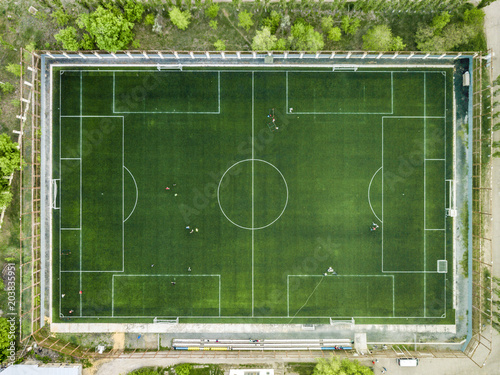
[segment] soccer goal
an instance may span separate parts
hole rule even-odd
[[[438,260],[437,263],[437,272],[440,273],[447,273],[448,265],[447,260]]]
[[[334,326],[335,325],[347,325],[351,328],[354,328],[355,324],[355,320],[356,319],[352,318],[349,320],[338,320],[334,318],[330,318],[330,325]]]
[[[338,71],[340,72],[345,71],[350,72],[354,72],[358,70],[358,67],[346,65],[344,66],[336,66],[332,67],[332,71]]]
[[[54,209],[58,209],[61,207],[58,207],[57,202],[58,185],[59,179],[53,179],[52,182],[52,201],[51,208]]]
[[[178,317],[175,319],[163,319],[156,317],[153,319],[153,323],[155,324],[160,323],[174,324],[178,324],[179,322],[179,317]]]

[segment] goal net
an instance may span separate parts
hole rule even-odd
[[[155,324],[160,323],[177,324],[179,323],[179,317],[178,317],[174,319],[164,319],[156,317],[153,319],[153,323]]]

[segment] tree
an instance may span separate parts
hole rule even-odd
[[[281,20],[281,16],[277,11],[273,10],[270,14],[270,17],[266,18],[262,21],[264,26],[269,28],[271,33],[271,34],[275,34],[277,30],[280,25]]]
[[[373,375],[372,371],[369,367],[361,365],[358,361],[351,361],[348,359],[343,359],[342,361],[335,357],[331,357],[329,360],[322,358],[318,359],[318,362],[313,371],[313,375]]]
[[[213,30],[217,30],[218,26],[218,24],[217,20],[211,20],[209,21],[209,25]]]
[[[77,33],[75,28],[71,26],[61,30],[56,34],[54,36],[55,39],[62,44],[63,48],[63,49],[71,51],[77,51],[79,48],[79,44],[77,40],[76,39]]]
[[[239,13],[238,16],[239,21],[238,26],[242,27],[248,32],[253,25],[254,25],[254,21],[252,19],[252,14],[246,11],[243,11]]]
[[[19,64],[11,63],[6,66],[6,70],[11,73],[20,78],[22,70],[22,66]]]
[[[124,6],[124,11],[125,17],[129,22],[133,22],[140,21],[144,12],[144,7],[141,2],[137,2],[130,0],[128,0]]]
[[[106,8],[99,6],[95,11],[89,14],[81,14],[77,21],[79,27],[85,29],[89,34],[91,38],[99,49],[115,52],[119,50],[126,49],[127,45],[133,40],[134,36],[132,29],[134,24],[126,19],[120,11],[115,6],[109,6]]]
[[[7,358],[9,356],[9,352],[8,350],[10,346],[10,341],[14,341],[10,336],[10,325],[6,318],[0,318],[0,363],[4,362]],[[1,202],[1,197],[0,200]]]
[[[144,19],[144,23],[147,25],[153,25],[154,23],[155,15],[152,13],[150,13],[146,15]]]
[[[175,371],[177,375],[189,375],[192,369],[192,365],[188,363],[185,363],[175,366]]]
[[[328,33],[333,27],[334,21],[332,16],[321,17],[321,24],[322,30],[326,33]]]
[[[449,15],[447,12],[443,12],[433,18],[432,23],[432,27],[434,28],[434,32],[436,35],[441,33],[441,32],[446,25],[450,22],[451,18],[450,13]]]
[[[402,38],[398,36],[397,36],[395,37],[394,37],[392,42],[391,49],[393,51],[403,51],[406,46],[406,44],[404,44]]]
[[[393,38],[391,29],[386,25],[377,25],[368,30],[368,31],[363,37],[363,47],[365,50],[380,51],[392,51],[396,49],[401,50],[406,46],[403,43],[401,38]]]
[[[351,18],[348,16],[343,16],[341,22],[341,27],[345,34],[349,34],[353,35],[356,33],[360,26],[360,19],[356,18]]]
[[[169,16],[173,24],[178,28],[182,30],[186,29],[190,23],[191,15],[189,11],[181,11],[178,7],[174,6],[169,12]]]
[[[291,28],[291,36],[289,37],[289,41],[293,49],[297,50],[308,51],[313,51],[315,52],[322,49],[324,45],[323,36],[318,32],[314,30],[313,26],[309,24],[304,21],[297,21]]]
[[[288,46],[288,42],[287,39],[283,38],[281,38],[276,41],[274,48],[277,51],[282,51],[287,50]]]
[[[214,43],[214,47],[215,47],[217,51],[224,51],[226,48],[225,43],[224,41],[219,39]]]
[[[327,36],[329,40],[334,41],[339,41],[341,38],[341,31],[339,27],[332,27],[328,32]]]
[[[63,9],[57,9],[57,10],[51,13],[51,17],[56,21],[58,25],[62,27],[66,25],[71,21],[72,17],[66,13],[65,13]]]
[[[473,8],[471,9],[465,10],[464,15],[464,20],[466,24],[473,26],[478,29],[478,31],[482,30],[484,21],[485,13],[481,9]]]
[[[259,51],[268,51],[273,50],[277,41],[277,37],[271,34],[271,29],[268,27],[263,27],[261,31],[257,31],[252,41],[252,50]]]
[[[9,93],[14,90],[14,86],[11,83],[7,82],[0,82],[0,90],[5,94]]]
[[[5,176],[9,176],[16,170],[20,170],[20,152],[18,148],[18,144],[12,141],[8,135],[3,132],[0,136],[0,178]]]
[[[218,4],[216,3],[212,3],[205,11],[205,15],[208,17],[212,18],[216,18],[218,15],[219,9],[220,9]]]

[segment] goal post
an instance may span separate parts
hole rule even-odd
[[[330,325],[334,326],[335,325],[349,325],[352,329],[355,325],[355,320],[353,317],[349,320],[340,320],[333,318],[330,317]]]
[[[165,319],[156,317],[153,319],[153,323],[156,324],[161,323],[174,324],[178,324],[179,322],[179,317],[178,317],[174,319]]]

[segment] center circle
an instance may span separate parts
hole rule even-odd
[[[237,162],[228,168],[221,177],[217,191],[218,204],[222,213],[230,223],[242,229],[253,230],[263,229],[273,224],[283,215],[288,203],[288,186],[283,175],[276,166],[264,160],[258,159],[246,159]]]

